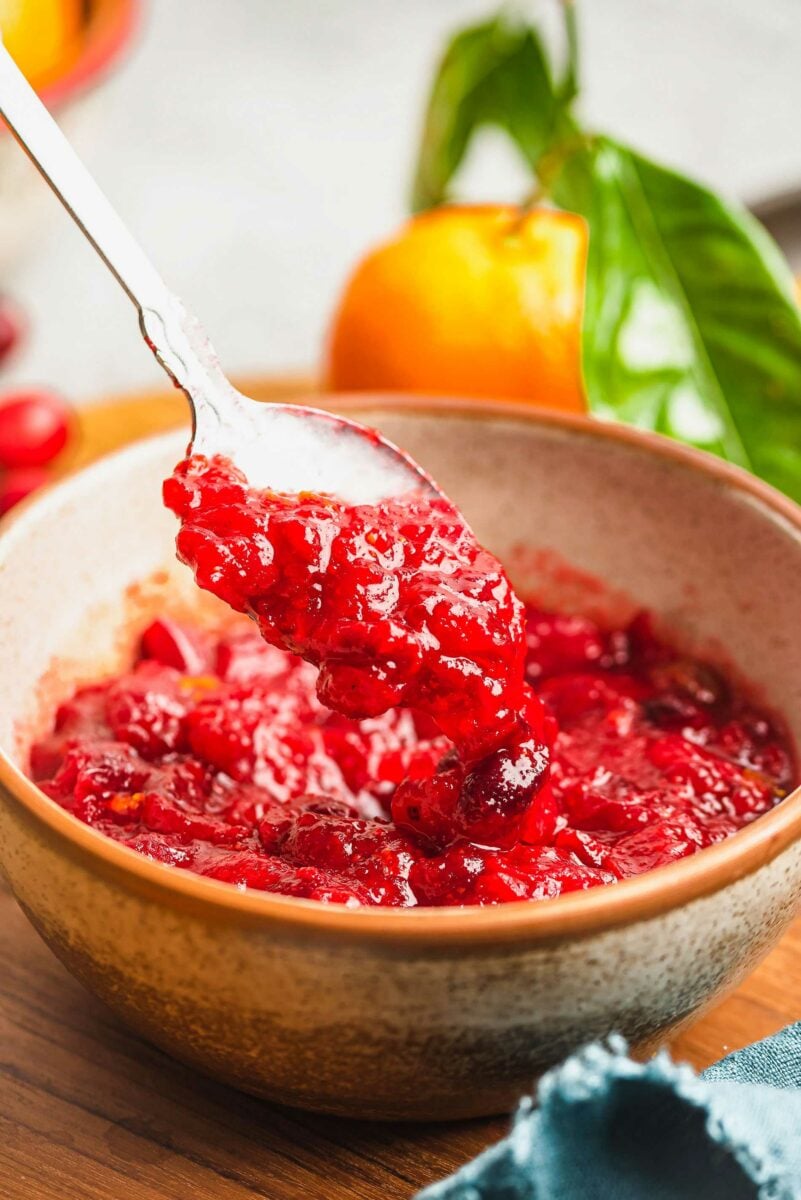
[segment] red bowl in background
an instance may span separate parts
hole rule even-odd
[[[85,153],[102,118],[102,106],[93,103],[100,92],[102,83],[119,64],[132,41],[142,10],[141,0],[84,0],[84,17],[77,50],[65,59],[64,70],[40,89],[40,94],[80,153]],[[47,191],[36,171],[12,139],[6,126],[0,120],[0,272],[4,272],[19,262],[31,245],[50,213]]]
[[[67,61],[64,72],[41,88],[39,93],[50,109],[56,111],[65,103],[93,86],[108,74],[119,61],[130,44],[141,14],[141,0],[84,0],[84,13],[78,53]]]

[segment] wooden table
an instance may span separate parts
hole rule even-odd
[[[53,958],[0,884],[0,1198],[8,1200],[400,1200],[453,1169],[504,1133],[505,1118],[444,1126],[376,1126],[300,1114],[263,1103],[196,1075],[129,1033],[102,1004],[86,993]],[[772,954],[738,991],[682,1034],[672,1046],[675,1056],[700,1067],[801,1017],[801,919]],[[81,444],[70,463],[83,462],[134,436],[176,425],[185,417],[182,398],[158,396],[97,408],[84,415]],[[297,393],[303,383],[295,380],[250,384],[252,391],[265,397]]]

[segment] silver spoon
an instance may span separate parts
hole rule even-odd
[[[191,451],[205,456],[224,455],[243,471],[251,485],[289,493],[304,491],[331,493],[350,503],[372,503],[412,492],[437,493],[432,481],[410,457],[360,424],[311,407],[259,403],[237,391],[227,379],[201,325],[168,288],[68,142],[4,46],[0,42],[0,112],[19,143],[136,306],[142,334],[164,370],[189,399],[193,422]]]

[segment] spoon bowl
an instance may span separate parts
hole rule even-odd
[[[235,392],[230,409],[236,412],[236,423],[196,431],[191,447],[192,452],[209,457],[220,454],[236,463],[252,486],[286,493],[302,491],[331,494],[351,504],[372,504],[406,494],[439,494],[431,480],[411,458],[378,434],[355,422],[313,408],[278,404],[266,405]]]
[[[193,403],[195,422],[190,452],[209,458],[220,455],[236,464],[252,486],[284,493],[310,492],[334,495],[350,504],[371,504],[409,494],[441,494],[426,473],[402,450],[373,430],[347,418],[306,405],[258,402],[238,391],[222,376],[218,386],[224,388],[223,403]]]

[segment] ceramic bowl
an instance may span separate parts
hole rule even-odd
[[[183,450],[180,433],[137,444],[70,478],[24,508],[0,537],[2,603],[0,647],[1,743],[0,857],[13,891],[38,930],[71,971],[138,1031],[174,1056],[249,1092],[300,1107],[367,1118],[455,1118],[507,1110],[543,1069],[582,1043],[616,1029],[641,1047],[654,1044],[742,979],[788,925],[801,891],[801,791],[723,844],[637,879],[552,900],[482,909],[396,911],[354,910],[240,890],[151,862],[79,823],[42,795],[24,776],[26,743],[73,684],[122,665],[131,654],[136,632],[155,611],[213,613],[173,555],[174,521],[160,504],[160,483]],[[635,604],[653,610],[686,648],[714,654],[724,646],[730,666],[751,680],[762,702],[782,712],[794,740],[801,738],[801,624],[797,618],[801,566],[801,510],[752,478],[702,455],[629,430],[513,407],[376,399],[356,410],[419,459],[462,506],[481,539],[505,560],[522,592],[575,609],[612,604],[620,617]],[[597,577],[613,584],[612,597],[598,591]]]
[[[116,66],[130,43],[139,18],[140,0],[85,0],[79,51],[67,63],[63,71],[41,89],[41,97],[56,116],[70,139],[82,154],[90,150],[94,132],[101,114],[98,102],[99,86]],[[20,258],[53,211],[48,193],[36,170],[17,146],[4,123],[0,122],[0,267],[8,269]]]

